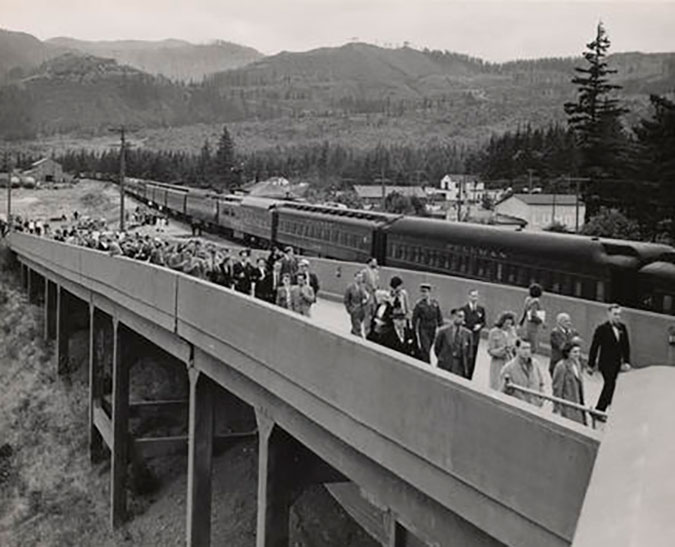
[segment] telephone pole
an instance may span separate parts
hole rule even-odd
[[[7,151],[4,154],[4,162],[6,166],[8,179],[7,180],[7,225],[8,233],[12,228],[11,208],[12,186],[12,181],[13,169],[10,156]]]
[[[111,129],[111,131],[120,132],[120,152],[119,175],[120,205],[120,210],[119,231],[124,233],[125,227],[125,194],[124,190],[125,168],[126,139],[125,136],[125,126],[123,125],[118,128]]]

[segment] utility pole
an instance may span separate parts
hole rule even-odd
[[[10,155],[5,151],[4,158],[4,162],[6,166],[8,178],[7,183],[7,225],[8,233],[12,228],[11,208],[12,186],[12,180],[13,170]]]
[[[125,168],[125,160],[126,146],[125,129],[124,124],[118,128],[111,129],[111,131],[120,132],[120,152],[119,175],[120,205],[120,210],[119,231],[124,233],[125,227],[125,194],[124,190]]]
[[[465,182],[464,178],[461,178],[458,183],[458,189],[457,212],[457,221],[460,222],[462,221],[462,208],[463,196],[465,192]]]
[[[551,222],[552,226],[555,222],[556,204],[556,195],[557,189],[555,181],[553,183],[552,208],[552,217]]]
[[[567,175],[568,186],[571,186],[571,182],[574,181],[576,186],[575,193],[575,231],[578,232],[580,219],[579,220],[580,194],[580,182],[587,182],[591,179],[584,177],[575,177],[573,178]]]

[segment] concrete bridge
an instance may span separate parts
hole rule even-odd
[[[68,339],[77,316],[89,330],[90,449],[93,459],[107,446],[111,459],[111,524],[118,527],[126,518],[126,473],[130,456],[158,455],[188,449],[187,545],[210,544],[211,463],[214,445],[228,441],[228,435],[216,435],[214,406],[221,399],[241,402],[254,413],[259,447],[257,546],[266,547],[288,545],[288,508],[307,484],[353,482],[388,514],[386,543],[394,547],[423,543],[442,546],[500,545],[541,547],[571,545],[600,444],[600,434],[500,394],[480,389],[470,382],[356,338],[329,331],[300,316],[256,300],[167,269],[19,233],[10,235],[11,247],[19,259],[29,295],[44,291],[46,336],[55,336],[59,371],[68,367]],[[154,344],[183,365],[189,380],[189,400],[138,404],[128,398],[131,367],[138,342]],[[189,421],[187,436],[134,439],[129,430],[130,418],[149,409],[186,410]],[[95,344],[102,335],[111,338],[110,389],[102,381],[106,370]],[[586,534],[595,533],[592,509]],[[229,437],[252,433],[235,430]]]

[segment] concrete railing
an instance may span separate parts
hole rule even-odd
[[[11,247],[23,260],[63,279],[114,300],[142,317],[164,327],[250,379],[421,492],[507,544],[524,546],[565,545],[571,541],[597,452],[600,438],[592,431],[501,394],[474,386],[471,382],[354,337],[350,337],[316,326],[309,319],[174,271],[22,234],[10,235]],[[317,268],[327,290],[349,278],[350,267],[323,260]],[[488,301],[511,289],[480,287]],[[328,268],[340,265],[344,272],[339,281],[329,281]],[[456,280],[455,288],[467,287]]]

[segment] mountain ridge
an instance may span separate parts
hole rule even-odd
[[[365,125],[381,128],[382,139],[387,141],[387,127],[395,127],[399,135],[407,126],[426,139],[487,138],[490,134],[526,124],[536,126],[565,121],[562,105],[576,95],[571,80],[582,58],[550,58],[494,64],[468,55],[428,49],[384,48],[365,43],[350,43],[342,46],[318,48],[303,53],[284,52],[252,61],[243,66],[209,74],[203,80],[187,83],[156,75],[117,60],[62,48],[70,53],[59,56],[52,50],[39,47],[22,70],[15,70],[0,89],[0,137],[23,138],[73,131],[97,134],[113,124],[130,123],[150,128],[200,124],[217,124],[250,121],[277,128],[282,124],[307,129],[306,134],[320,134],[319,128],[335,126],[328,121],[359,119],[358,127]],[[615,81],[624,86],[622,97],[636,117],[645,111],[649,93],[666,93],[675,89],[675,53],[646,54],[631,52],[610,55],[610,66],[620,69]],[[180,41],[169,41],[173,49],[181,49]],[[131,48],[136,42],[120,41]],[[35,67],[42,55],[48,57]]]

